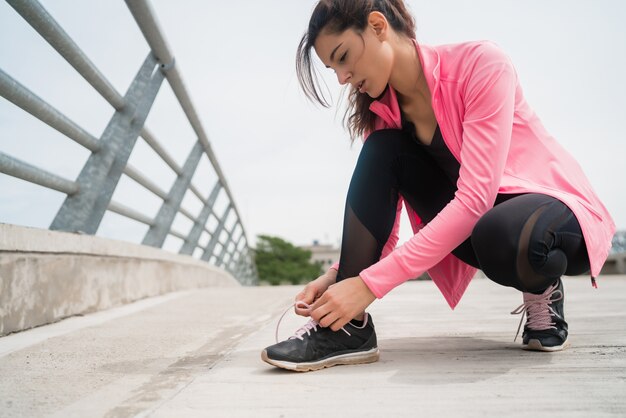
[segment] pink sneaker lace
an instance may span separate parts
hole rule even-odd
[[[514,340],[515,342],[519,334],[524,317],[528,317],[527,325],[530,330],[543,330],[551,328],[556,329],[555,324],[552,320],[551,315],[553,314],[559,316],[549,305],[553,302],[563,299],[563,294],[561,290],[557,289],[558,282],[547,288],[542,294],[538,295],[524,292],[523,297],[524,303],[511,312],[511,315],[522,314]],[[559,295],[555,300],[551,298],[558,291]]]
[[[308,322],[301,327],[290,337],[287,339],[292,339],[297,338],[303,340],[304,333],[310,336],[311,330],[317,331],[317,327],[320,325],[315,320],[311,318]],[[279,341],[278,336],[278,332],[280,324],[286,313],[292,309],[292,308],[297,306],[303,309],[310,310],[311,306],[303,302],[299,301],[289,306],[283,313],[279,319],[276,327],[275,334],[276,343],[280,342]],[[358,327],[354,326],[359,329],[364,328],[367,324],[369,314],[368,316],[366,313],[362,326]],[[352,336],[344,327],[340,328],[349,336]]]

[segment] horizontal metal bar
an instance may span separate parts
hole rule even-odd
[[[182,175],[182,168],[175,162],[150,131],[148,131],[145,127],[141,130],[140,135],[146,142],[164,161],[177,175]]]
[[[123,173],[150,191],[164,200],[168,199],[167,198],[167,193],[164,191],[157,185],[138,171],[138,170],[128,163],[124,169]]]
[[[142,0],[126,0],[127,6],[131,12],[150,47],[153,52],[161,62],[167,65],[174,61],[173,55],[165,39],[162,34],[159,23],[157,22],[156,17],[148,1]]]
[[[115,201],[111,201],[108,206],[108,210],[109,210],[118,214],[137,221],[150,226],[153,224],[153,219],[146,216],[135,210]]]
[[[40,3],[35,0],[26,1],[22,0],[6,0],[41,36],[90,84],[117,110],[121,110],[125,105],[123,97],[101,73],[76,44]]]
[[[76,193],[79,189],[78,184],[76,183],[29,164],[0,152],[0,172],[33,183],[71,195]]]
[[[203,204],[208,205],[207,200],[201,193],[198,189],[197,187],[192,184],[191,183],[189,188]]]
[[[197,222],[197,218],[183,207],[179,207],[179,212],[193,222]]]
[[[6,73],[0,68],[0,96],[2,96],[24,110],[81,145],[94,152],[98,151],[101,146],[99,140],[81,128],[60,112],[40,98]]]
[[[172,229],[169,232],[169,234],[181,239],[184,241],[186,240],[186,236],[183,234],[179,232]]]

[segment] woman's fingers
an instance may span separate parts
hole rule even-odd
[[[295,309],[295,313],[298,315],[306,317],[310,316],[310,309],[308,308],[300,307],[300,306],[296,304]]]
[[[334,280],[332,277],[328,276],[328,273],[319,277],[315,280],[306,285],[302,292],[301,292],[296,296],[295,301],[298,302],[300,301],[308,304],[312,304],[327,290],[329,286]],[[303,310],[296,309],[296,312]],[[304,316],[308,316],[308,312],[307,314]]]
[[[317,321],[322,327],[330,327],[334,332],[339,330],[352,318],[348,315],[346,315],[341,306],[336,304],[332,300],[327,300],[322,305],[314,304],[315,308],[311,310],[311,317]]]
[[[336,332],[338,331],[349,322],[352,318],[345,316],[339,318],[330,325],[331,330],[335,331]]]
[[[341,327],[345,325],[347,321],[344,321],[344,318],[337,312],[330,312],[323,318],[320,324],[322,326],[325,328],[329,328],[333,330],[333,331],[337,331],[341,329]]]
[[[311,317],[324,327],[330,327],[333,331],[337,331],[353,318],[362,313],[369,304],[374,301],[375,297],[367,287],[360,277],[356,276],[345,280],[329,287],[327,291],[316,301],[311,305]]]
[[[327,314],[333,310],[333,306],[329,302],[328,293],[330,292],[327,291],[318,299],[311,305],[310,314],[311,318],[312,318],[321,325],[324,326],[322,320]]]
[[[304,290],[297,295],[295,299],[296,303],[295,310],[296,314],[303,316],[310,316],[310,309],[300,305],[298,302],[303,302],[310,306],[316,299],[318,295],[318,291],[316,286],[312,283],[307,285]]]
[[[311,317],[319,323],[323,327],[330,327],[334,331],[338,330],[352,318],[346,318],[345,310],[341,303],[335,297],[332,287],[330,287],[311,307]]]

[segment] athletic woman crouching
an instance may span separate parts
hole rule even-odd
[[[563,311],[564,293],[561,275],[577,275],[590,271],[593,284],[607,256],[616,225],[574,158],[551,137],[524,98],[515,69],[507,56],[495,44],[483,41],[432,47],[415,42],[415,25],[402,0],[321,0],[314,10],[297,55],[297,73],[307,96],[327,106],[316,85],[311,56],[312,47],[325,67],[334,70],[341,85],[350,84],[348,128],[352,137],[365,140],[347,193],[340,260],[329,271],[306,286],[296,297],[296,312],[311,319],[289,339],[266,348],[262,353],[263,360],[275,366],[299,371],[314,370],[339,364],[375,362],[379,356],[372,318],[364,309],[403,282],[427,272],[453,308],[459,301],[478,268],[494,282],[523,291],[523,305],[516,311],[526,313],[522,349],[559,351],[567,345],[568,330]],[[404,203],[415,235],[397,249],[400,212]]]

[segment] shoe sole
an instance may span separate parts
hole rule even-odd
[[[568,340],[564,341],[561,345],[557,346],[543,346],[538,339],[530,339],[528,344],[522,344],[522,349],[532,351],[536,351],[551,352],[560,351],[564,349],[569,346]]]
[[[362,352],[351,353],[340,355],[315,362],[298,363],[285,361],[275,360],[269,358],[266,350],[263,350],[261,357],[263,361],[274,366],[285,369],[300,372],[305,372],[319,370],[338,365],[349,365],[371,363],[375,362],[379,360],[379,351],[377,347],[370,350]]]

